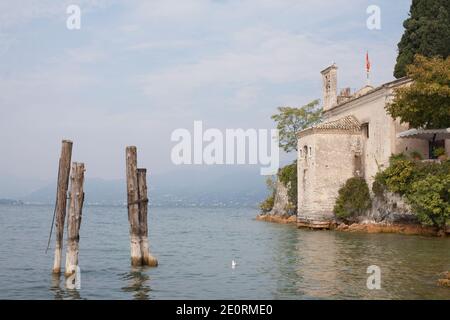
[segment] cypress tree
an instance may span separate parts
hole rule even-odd
[[[410,10],[409,18],[405,20],[403,25],[405,30],[401,40],[398,45],[399,52],[394,72],[394,77],[399,78],[406,76],[406,66],[413,63],[415,54],[420,54],[427,57],[440,56],[444,59],[450,55],[450,0],[413,0]]]

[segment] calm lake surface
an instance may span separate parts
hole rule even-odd
[[[245,208],[149,208],[149,235],[152,252],[158,259],[160,264],[157,268],[132,269],[129,264],[129,246],[127,212],[126,207],[104,207],[88,206],[84,209],[80,235],[81,290],[66,290],[64,281],[51,276],[54,239],[47,255],[45,251],[53,210],[51,206],[2,206],[0,208],[0,299],[450,299],[450,289],[436,286],[439,273],[450,270],[450,239],[446,239],[388,234],[362,234],[300,230],[294,227],[255,221],[257,210]],[[382,290],[368,290],[366,268],[374,264],[381,268]],[[233,258],[237,263],[236,269],[230,268]]]

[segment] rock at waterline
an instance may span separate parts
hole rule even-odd
[[[450,288],[450,272],[444,272],[442,275],[445,277],[443,278],[438,280],[438,285],[448,287]]]

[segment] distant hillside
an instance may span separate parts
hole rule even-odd
[[[22,205],[25,204],[21,201],[10,199],[0,199],[0,205]]]
[[[266,177],[260,176],[258,168],[220,167],[195,167],[186,169],[186,167],[176,171],[160,175],[148,175],[149,196],[151,204],[157,206],[252,206],[264,199],[267,193],[264,181]],[[126,202],[126,186],[124,180],[107,180],[87,177],[85,184],[85,201],[89,204],[106,204],[121,205]],[[21,198],[24,202],[33,203],[54,203],[56,183],[51,183]]]

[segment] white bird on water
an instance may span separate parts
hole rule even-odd
[[[232,260],[231,266],[233,270],[236,266],[238,264],[234,261],[236,260]]]

